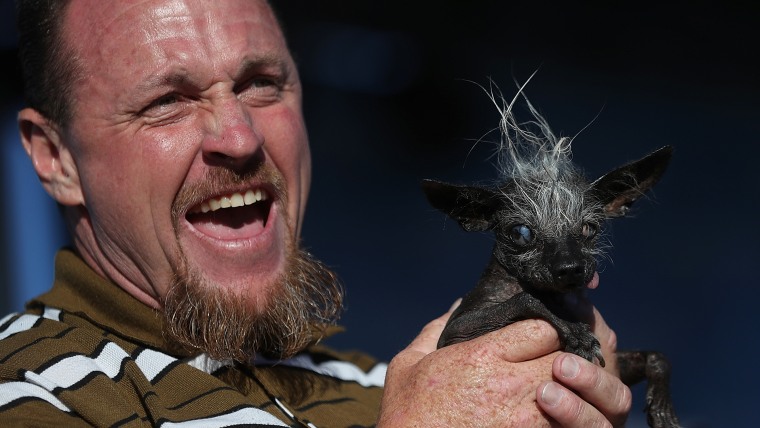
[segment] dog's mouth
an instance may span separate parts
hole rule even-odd
[[[249,238],[258,235],[265,229],[268,222],[273,200],[269,191],[262,187],[211,197],[192,207],[185,216],[186,220],[197,230],[207,236],[221,240],[233,240]]]

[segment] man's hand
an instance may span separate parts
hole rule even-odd
[[[411,344],[391,361],[387,376],[378,427],[435,427],[439,426],[474,427],[524,427],[557,426],[576,427],[615,426],[624,422],[630,405],[630,390],[615,376],[613,363],[611,372],[568,354],[558,352],[559,344],[556,332],[549,324],[539,320],[522,321],[469,341],[436,350],[436,343],[450,312],[428,324]],[[604,349],[605,359],[614,362],[615,336],[596,312],[594,329]]]
[[[620,381],[615,354],[617,345],[616,335],[605,322],[597,310],[593,308],[592,328],[602,347],[603,356],[608,363],[604,369],[570,353],[562,353],[553,361],[552,370],[555,381],[542,382],[537,391],[536,397],[538,404],[559,426],[572,427],[616,427],[624,425],[631,407],[632,399],[630,389]]]

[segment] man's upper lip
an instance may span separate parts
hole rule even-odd
[[[216,195],[208,197],[193,206],[188,210],[188,214],[194,214],[210,212],[225,208],[251,205],[257,202],[270,199],[272,194],[264,185],[256,185],[245,188],[217,193]]]

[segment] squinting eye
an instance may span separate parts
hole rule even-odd
[[[526,246],[533,241],[533,235],[531,229],[525,225],[516,225],[511,229],[510,233],[510,237],[512,241],[516,244],[520,246]]]
[[[280,97],[282,88],[278,79],[274,77],[263,76],[257,77],[247,81],[245,85],[237,89],[238,96],[242,101],[254,106],[265,106],[277,101]]]
[[[185,104],[182,95],[175,93],[168,93],[155,99],[138,113],[139,115],[149,120],[155,120],[179,117],[184,110]]]
[[[263,88],[267,87],[276,86],[276,82],[272,79],[268,78],[258,78],[251,81],[251,86],[255,88]]]
[[[583,226],[582,230],[582,234],[585,238],[590,239],[594,237],[597,233],[598,232],[598,228],[597,226],[590,223],[585,223]]]
[[[176,94],[168,94],[159,98],[152,103],[153,106],[165,106],[170,105],[177,102],[179,98]]]
[[[280,88],[277,81],[275,79],[267,77],[261,77],[250,80],[248,89],[254,97],[269,97],[278,96]]]

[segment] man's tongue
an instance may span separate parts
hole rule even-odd
[[[261,233],[265,226],[266,216],[269,210],[264,210],[261,203],[249,206],[233,208],[220,209],[216,211],[205,213],[188,214],[187,219],[199,232],[216,239],[223,240],[231,240],[251,238]]]

